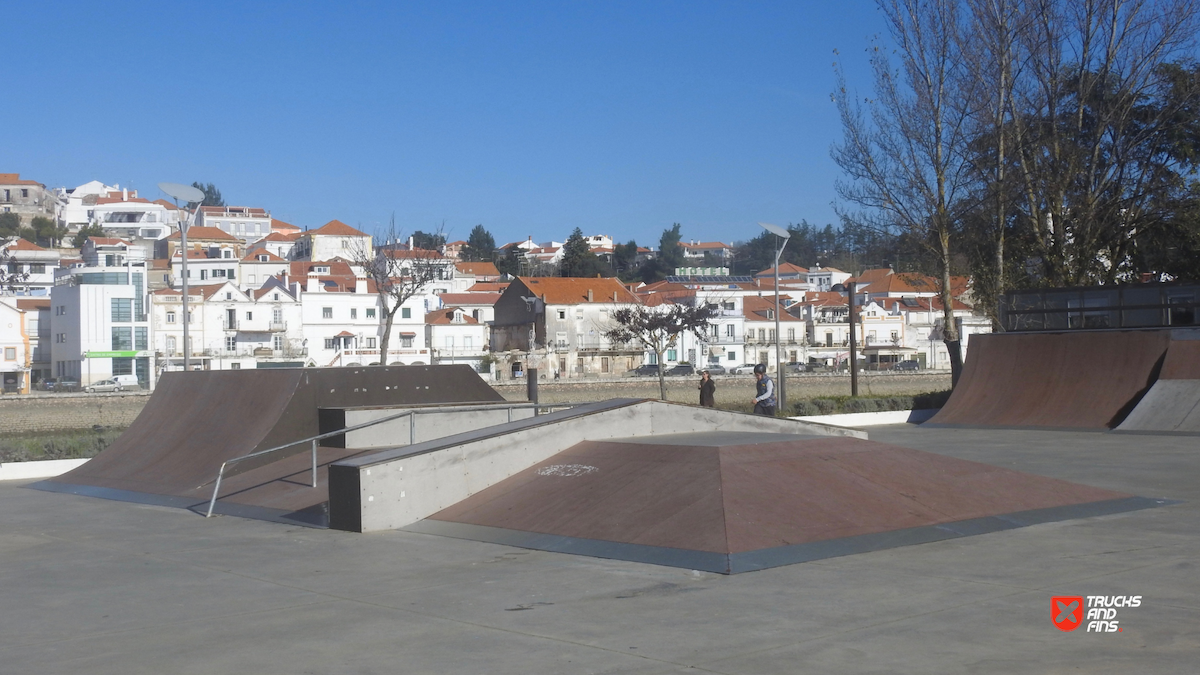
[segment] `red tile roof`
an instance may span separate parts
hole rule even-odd
[[[41,183],[31,180],[19,178],[19,173],[0,173],[0,184],[7,185],[42,185]]]
[[[805,275],[809,272],[808,268],[801,267],[794,264],[785,262],[779,266],[780,270],[781,276],[786,275]],[[771,267],[756,274],[755,277],[764,277],[773,278],[775,274],[775,268]]]
[[[275,254],[265,250],[257,249],[242,258],[242,261],[251,262],[287,262],[282,258]],[[266,256],[266,261],[260,261],[258,256]]]
[[[746,321],[758,321],[775,320],[767,313],[775,311],[775,299],[773,294],[769,297],[747,296],[743,297],[743,314]],[[781,323],[802,321],[799,318],[789,313],[783,301],[790,300],[790,296],[780,295],[780,319]]]
[[[639,303],[638,298],[627,290],[618,280],[611,278],[575,278],[553,277],[520,277],[520,282],[528,289],[549,304],[579,304],[588,302],[588,291],[592,293],[592,302],[603,303]]]
[[[22,238],[19,238],[14,242],[3,247],[10,251],[46,251],[48,250]]]
[[[510,284],[510,282],[477,282],[466,291],[469,293],[502,293]]]
[[[479,276],[499,276],[500,272],[494,263],[490,262],[460,262],[455,264],[457,270],[466,274],[473,274]]]
[[[454,323],[452,320],[456,309],[461,311],[462,307],[446,307],[442,309],[427,313],[424,320],[426,324],[437,325],[450,325]],[[463,312],[463,320],[459,325],[466,324],[477,325],[480,323],[468,313]]]
[[[272,218],[270,224],[272,232],[283,232],[285,233],[300,232],[300,228],[296,226],[278,219]]]
[[[150,203],[152,203],[161,205],[168,209],[173,210],[178,210],[178,207],[173,203],[164,199],[159,198]]]
[[[346,236],[360,236],[364,237],[369,236],[364,233],[335,219],[330,221],[320,228],[307,232],[311,235]]]

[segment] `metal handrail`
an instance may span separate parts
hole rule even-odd
[[[249,459],[259,457],[307,442],[311,444],[311,487],[317,487],[317,457],[318,441],[405,417],[410,417],[410,445],[415,444],[415,416],[421,414],[431,414],[450,410],[465,412],[504,409],[508,412],[508,422],[512,422],[512,410],[517,409],[533,408],[535,418],[540,409],[575,407],[580,403],[514,403],[507,405],[487,405],[443,406],[435,408],[406,411],[375,420],[302,439],[227,460],[222,463],[215,481],[214,489],[205,517],[211,517],[219,494],[220,487],[226,471],[226,467]]]

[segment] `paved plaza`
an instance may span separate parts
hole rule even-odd
[[[801,673],[1193,673],[1200,646],[1200,443],[1197,437],[971,429],[934,429],[906,426],[871,428],[871,439],[1138,495],[1180,500],[1180,504],[1122,514],[1047,524],[729,576],[538,551],[404,532],[357,534],[226,517],[207,520],[187,511],[39,491],[13,481],[0,486],[0,674],[400,673]],[[1051,596],[1141,595],[1141,607],[1118,610],[1120,633],[1061,632],[1051,622]]]

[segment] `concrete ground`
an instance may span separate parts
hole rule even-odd
[[[0,672],[21,674],[362,673],[931,673],[1193,673],[1200,648],[1200,446],[1196,438],[1059,432],[927,429],[904,426],[870,429],[873,439],[1142,495],[1185,500],[1181,505],[1045,525],[730,576],[543,552],[401,532],[363,535],[223,517],[207,520],[186,511],[35,491],[13,481],[0,485]],[[1053,595],[1142,595],[1140,608],[1119,610],[1120,633],[1060,632],[1050,620]]]

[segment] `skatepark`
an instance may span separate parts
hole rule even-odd
[[[507,402],[467,372],[411,367],[180,374],[163,385],[121,441],[75,471],[47,480],[2,483],[5,627],[0,654],[18,672],[844,672],[1182,672],[1200,645],[1200,583],[1195,580],[1200,464],[1196,459],[1196,336],[1187,330],[981,335],[950,402],[928,423],[854,429],[635,399],[556,408]],[[1141,595],[1142,607],[1122,614],[1119,634],[1063,633],[1047,617],[1051,596]],[[1082,366],[1103,359],[1103,373]]]

